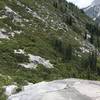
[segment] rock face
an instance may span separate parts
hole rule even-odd
[[[99,21],[100,23],[100,0],[94,0],[91,5],[84,9],[84,10],[88,16],[91,16],[89,17],[94,18],[92,19],[98,22]]]
[[[100,4],[100,0],[94,0],[93,3],[95,5],[99,5]]]
[[[4,86],[5,91],[5,95],[9,96],[13,94],[14,93],[16,93],[16,89],[19,88],[15,85],[10,85],[8,86]]]
[[[63,80],[58,80],[50,82],[42,82],[35,84],[31,84],[27,86],[24,86],[22,91],[17,94],[13,95],[8,98],[8,100],[100,100],[100,82],[94,81],[83,80],[75,79],[67,79]]]

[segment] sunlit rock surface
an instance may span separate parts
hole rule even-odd
[[[96,81],[81,80],[79,79],[66,79],[64,80],[57,80],[50,82],[42,82],[35,84],[30,84],[26,86],[23,87],[22,91],[14,95],[9,96],[8,100],[100,100],[100,82]]]

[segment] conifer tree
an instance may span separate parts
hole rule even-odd
[[[57,2],[54,2],[53,5],[56,9],[58,7]]]
[[[85,32],[84,38],[86,41],[87,37],[87,32]]]
[[[66,60],[71,60],[72,56],[72,45],[70,43],[65,49],[65,51],[64,56]]]
[[[93,44],[94,42],[94,37],[93,33],[91,34],[90,43]]]

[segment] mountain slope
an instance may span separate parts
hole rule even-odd
[[[94,19],[92,20],[96,20],[94,21],[99,22],[100,20],[100,1],[98,0],[94,0],[90,6],[84,9],[84,10],[89,17],[90,15],[90,17]]]
[[[59,79],[70,77],[86,78],[91,79],[99,79],[100,71],[99,65],[100,63],[99,56],[97,56],[97,54],[99,55],[99,35],[97,34],[99,31],[95,24],[90,18],[85,15],[83,11],[79,10],[77,7],[70,3],[68,3],[64,0],[29,0],[2,0],[4,1],[0,1],[0,88],[1,100],[3,100],[5,97],[3,93],[2,87],[6,85],[17,84],[19,88],[18,89],[17,91],[20,91],[21,87],[22,86],[29,83],[29,82],[34,83],[46,80],[46,81],[50,80]],[[97,65],[93,62],[91,67],[91,63],[90,59],[96,61],[98,65]],[[93,29],[92,31],[90,30]],[[97,40],[98,37],[98,42]]]

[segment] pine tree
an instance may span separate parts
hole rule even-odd
[[[92,71],[96,71],[97,58],[97,51],[92,51],[89,55],[89,67],[90,67]]]
[[[93,33],[91,34],[90,43],[93,44],[94,42],[94,37]]]
[[[73,18],[69,17],[69,25],[73,26],[72,25],[72,19]]]
[[[100,40],[98,35],[97,37],[97,48],[99,48],[100,46]]]
[[[72,56],[72,45],[70,43],[65,49],[65,51],[64,56],[66,60],[71,60]]]
[[[64,22],[69,25],[72,26],[72,17],[70,16],[65,16],[64,18]]]
[[[57,2],[54,2],[53,5],[55,8],[58,8],[58,6]]]
[[[87,37],[87,33],[85,32],[84,38],[86,41]]]
[[[60,52],[62,52],[62,41],[60,39],[56,39],[54,45],[56,50]]]

